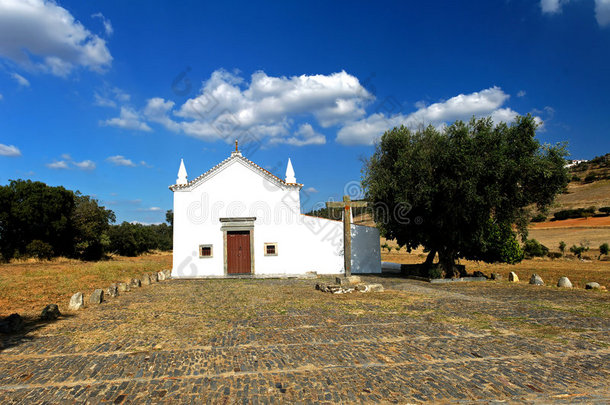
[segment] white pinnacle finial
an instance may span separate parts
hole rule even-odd
[[[187,184],[187,172],[182,158],[181,161],[178,173],[178,177],[176,183],[176,184],[181,185]]]
[[[296,183],[295,173],[291,162],[290,158],[289,158],[285,175],[285,182],[288,183]]]

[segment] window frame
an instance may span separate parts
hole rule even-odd
[[[264,256],[278,256],[278,243],[276,242],[266,242],[268,243],[264,243]],[[268,253],[268,247],[269,247],[272,246],[274,247],[274,253]]]
[[[213,258],[213,244],[200,244],[199,247],[199,258],[207,259],[208,258]],[[209,248],[210,250],[210,255],[203,255],[203,249],[205,248]]]

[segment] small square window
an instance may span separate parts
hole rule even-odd
[[[213,245],[209,244],[207,245],[200,245],[199,248],[199,257],[202,258],[209,258],[213,257]]]
[[[264,252],[265,256],[278,256],[277,243],[265,243],[264,248],[265,249]]]

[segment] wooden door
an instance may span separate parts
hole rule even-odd
[[[247,274],[251,273],[250,231],[227,231],[227,274]]]

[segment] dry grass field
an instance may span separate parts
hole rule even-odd
[[[594,206],[598,208],[606,206],[610,206],[610,180],[601,180],[592,183],[584,184],[576,182],[571,182],[568,186],[568,194],[560,194],[557,198],[556,202],[550,212],[555,212],[559,210]]]
[[[128,257],[114,257],[109,260],[96,262],[84,262],[76,260],[60,259],[49,261],[39,261],[15,262],[0,265],[0,316],[5,316],[17,312],[22,315],[31,316],[38,315],[44,306],[51,303],[60,304],[60,309],[66,307],[71,295],[78,291],[88,293],[97,288],[104,288],[114,282],[126,281],[147,272],[157,272],[163,269],[171,268],[172,258],[171,253],[155,253],[132,258]]]

